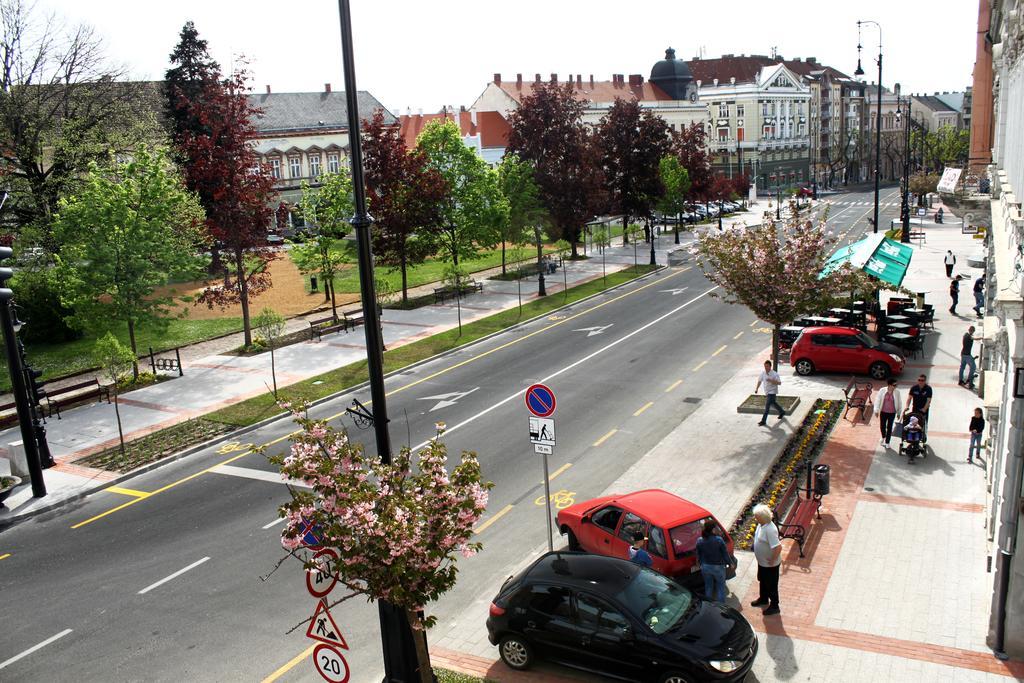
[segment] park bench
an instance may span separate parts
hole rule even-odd
[[[456,297],[456,288],[448,285],[433,290],[435,303],[441,304],[447,299]],[[474,291],[483,292],[483,283],[474,280],[470,280],[462,283],[460,289],[462,294],[470,293]]]
[[[811,522],[815,516],[820,519],[821,496],[816,492],[812,492],[810,497],[800,496],[801,488],[798,477],[794,478],[774,512],[775,520],[783,520],[777,523],[780,539],[791,539],[797,542],[801,559],[805,557],[803,548]]]
[[[50,418],[56,413],[57,417],[61,420],[61,409],[65,407],[91,400],[103,398],[110,404],[110,386],[101,384],[97,378],[57,388],[44,387],[46,393],[47,413]]]
[[[857,381],[856,378],[851,378],[844,391],[847,403],[846,410],[843,417],[845,419],[851,409],[859,409],[862,421],[864,417],[866,406],[870,400],[873,384],[870,382]]]
[[[345,331],[354,328],[359,325],[364,323],[364,315],[363,310],[361,308],[348,311],[342,313],[343,319],[343,323]]]
[[[328,315],[327,317],[308,321],[310,326],[311,337],[311,341],[315,338],[318,343],[321,339],[322,335],[328,334],[342,330],[347,330],[347,325],[344,319],[340,320]]]
[[[0,428],[4,428],[15,425],[19,422],[19,417],[16,408],[16,403],[12,402],[0,405]]]

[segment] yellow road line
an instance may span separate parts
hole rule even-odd
[[[727,348],[727,345],[723,345],[715,351],[712,355],[712,357],[714,357],[718,355]]]
[[[474,529],[473,533],[477,535],[481,534],[484,531],[492,524],[512,509],[514,506],[510,504],[508,505]]]
[[[617,429],[612,429],[607,433],[595,442],[594,441],[593,447],[598,447],[617,432]]]
[[[672,391],[676,388],[681,384],[683,380],[682,381],[681,379],[676,381],[666,389],[665,388],[665,393],[668,393]]]
[[[648,288],[656,286],[671,278],[688,271],[691,267],[687,267],[650,282],[571,316],[494,348],[479,355],[472,357],[388,392],[385,396],[390,396],[447,373],[563,324]],[[220,466],[228,464],[252,453],[250,449],[219,463],[171,483],[150,493],[150,496],[166,491],[199,476],[210,472]],[[140,497],[70,527],[75,530],[144,499]],[[297,430],[264,444],[265,448],[289,439],[298,434]],[[345,414],[344,410],[325,419],[329,422]]]
[[[571,467],[573,463],[566,463],[549,476],[549,482],[552,481],[559,475]]]
[[[11,556],[11,553],[5,553],[7,554],[0,555],[0,560],[6,559],[7,558]]]
[[[699,370],[705,365],[708,363],[708,360],[701,361],[698,365],[693,368],[692,372],[695,372]]]
[[[742,336],[742,334],[745,332],[741,331],[740,332],[736,334],[733,338],[735,340]]]
[[[654,402],[648,402],[643,406],[633,413],[633,416],[636,417],[640,415],[654,404]]]
[[[300,662],[310,656],[317,644],[315,642],[294,658],[264,679],[261,683],[271,683],[279,678],[293,668]]]
[[[140,498],[145,498],[153,494],[150,493],[116,486],[112,486],[105,489],[104,490],[114,493]]]

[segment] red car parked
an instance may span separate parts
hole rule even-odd
[[[724,538],[731,557],[733,550],[733,540],[711,513],[702,507],[663,490],[651,489],[623,495],[612,495],[581,502],[560,511],[555,518],[560,532],[566,536],[570,550],[583,550],[596,554],[628,559],[628,550],[637,531],[648,538],[647,550],[653,561],[653,569],[688,584],[703,581],[696,563],[696,544],[705,521],[712,518],[718,525],[718,533]],[[733,576],[733,566],[728,575]]]
[[[802,330],[790,350],[790,362],[799,375],[809,375],[817,371],[829,371],[849,373],[867,374],[878,381],[903,372],[905,362],[903,352],[897,347],[887,343],[875,341],[864,333],[854,328],[840,327],[807,327]]]

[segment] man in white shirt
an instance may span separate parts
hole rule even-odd
[[[768,606],[762,613],[767,616],[780,614],[778,588],[782,547],[777,526],[772,520],[772,510],[764,504],[759,504],[754,507],[753,514],[758,524],[754,537],[753,550],[758,564],[759,598],[751,603],[752,607]]]
[[[782,420],[785,416],[785,412],[777,402],[778,387],[781,385],[781,379],[777,371],[772,369],[772,363],[769,359],[764,362],[764,369],[760,375],[755,388],[757,394],[762,384],[764,385],[766,398],[764,411],[761,419],[758,424],[762,426],[766,425],[767,416],[773,404],[778,411],[778,419]]]

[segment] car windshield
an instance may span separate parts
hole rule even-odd
[[[873,339],[863,332],[859,331],[855,336],[857,340],[861,342],[866,348],[874,348],[877,344]]]
[[[657,634],[665,633],[679,622],[694,602],[694,597],[692,593],[672,580],[647,568],[641,568],[633,580],[616,597],[621,604]]]

